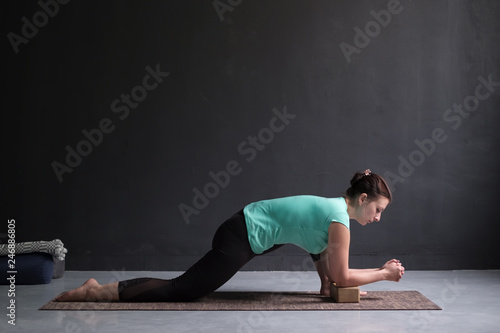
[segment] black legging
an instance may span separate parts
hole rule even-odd
[[[168,280],[153,278],[140,278],[118,282],[119,300],[126,301],[146,302],[165,301],[190,301],[204,296],[216,290],[226,282],[250,260],[256,256],[252,250],[248,240],[248,234],[243,211],[241,210],[230,218],[219,227],[214,236],[211,250],[183,274],[176,278]],[[262,254],[269,253],[282,245],[277,245]]]

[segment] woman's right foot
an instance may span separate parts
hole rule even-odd
[[[91,302],[107,300],[113,300],[111,294],[104,289],[95,279],[91,278],[92,279],[87,280],[83,285],[73,290],[63,293],[54,299],[55,301],[64,302]]]

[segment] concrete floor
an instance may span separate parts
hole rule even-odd
[[[170,278],[176,276],[178,272],[66,272],[65,278],[54,280],[48,285],[16,286],[16,326],[9,325],[7,316],[8,286],[0,286],[1,308],[4,313],[0,318],[0,332],[49,332],[53,333],[108,332],[246,332],[308,332],[389,332],[393,333],[406,332],[500,332],[500,271],[408,271],[399,283],[381,282],[366,286],[363,290],[417,290],[442,307],[443,311],[363,311],[243,312],[147,312],[41,311],[37,309],[63,291],[79,286],[89,277],[94,277],[102,284],[142,276]],[[240,272],[220,290],[275,291],[318,290],[319,280],[315,272]]]

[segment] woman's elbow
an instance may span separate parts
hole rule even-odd
[[[340,287],[349,287],[350,285],[348,281],[349,280],[345,278],[337,280],[340,282],[334,281],[337,286]]]
[[[335,282],[336,285],[342,287],[347,286],[349,283],[349,276],[348,272],[338,272],[340,273],[336,273],[332,274],[332,281]]]

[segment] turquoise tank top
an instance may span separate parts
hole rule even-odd
[[[309,195],[300,195],[255,202],[248,205],[243,210],[245,217],[250,245],[254,253],[260,254],[278,244],[286,244],[290,243],[298,246],[312,254],[319,254],[326,249],[328,242],[328,228],[333,221],[344,224],[349,230],[349,218],[345,199],[341,197],[335,198],[327,198]]]

